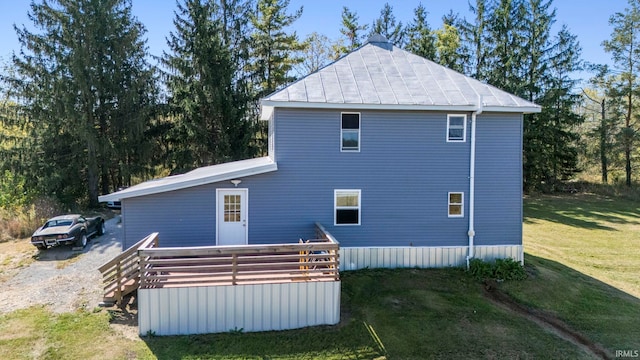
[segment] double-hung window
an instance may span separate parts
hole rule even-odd
[[[466,138],[466,115],[462,114],[449,114],[447,117],[447,142],[465,142]]]
[[[361,199],[361,192],[358,188],[353,190],[334,190],[334,201],[335,225],[360,225]]]
[[[360,151],[360,113],[341,113],[341,152],[356,152]]]
[[[464,217],[463,201],[464,203],[464,193],[460,192],[448,192],[448,217]]]

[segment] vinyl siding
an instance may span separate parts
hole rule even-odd
[[[484,245],[522,244],[522,116],[489,114],[477,122],[476,165],[476,232],[475,245]]]
[[[272,124],[275,134],[275,157],[279,171],[243,178],[238,188],[249,188],[249,244],[260,244],[290,242],[314,237],[314,222],[321,222],[340,242],[341,247],[465,246],[468,242],[470,126],[467,126],[467,141],[462,143],[446,143],[447,113],[419,111],[361,111],[360,152],[340,152],[341,112],[350,110],[277,109]],[[522,195],[521,190],[521,140],[522,116],[482,114],[477,122],[476,231],[476,245],[521,244]],[[161,246],[215,245],[215,188],[233,188],[231,182],[220,182],[177,191],[130,199],[123,201],[127,245],[132,244],[153,231],[159,231]],[[361,226],[334,226],[334,189],[361,189]],[[464,192],[464,218],[448,218],[447,192]]]
[[[211,190],[209,186],[200,186],[181,190],[127,199],[123,199],[123,221],[125,236],[123,248],[126,249],[152,232],[159,232],[159,244],[164,247],[179,246],[190,246],[215,245],[215,190]]]
[[[462,191],[468,198],[469,143],[446,143],[446,113],[373,111],[361,111],[361,144],[359,153],[340,152],[340,111],[276,109],[276,160],[279,165],[279,175],[287,179],[289,197],[310,199],[320,222],[345,246],[423,246],[464,245],[466,241],[466,207],[465,218],[453,219],[447,217],[447,192]],[[333,189],[361,189],[361,226],[333,226]]]

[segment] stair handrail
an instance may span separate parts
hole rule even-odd
[[[140,284],[140,267],[138,253],[139,249],[146,249],[158,247],[158,233],[154,232],[139,241],[115,257],[98,268],[101,273],[103,278],[104,289],[103,303],[107,304],[114,303],[121,303],[124,296],[136,290]]]

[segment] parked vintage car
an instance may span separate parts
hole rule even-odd
[[[89,238],[93,236],[99,236],[105,233],[105,226],[103,217],[95,217],[85,218],[84,216],[76,214],[72,214],[54,217],[50,219],[41,227],[34,232],[31,238],[31,244],[42,250],[54,246],[71,244],[80,247],[85,247]]]

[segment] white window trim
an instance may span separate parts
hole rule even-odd
[[[448,192],[447,197],[447,209],[448,217],[451,218],[463,218],[464,216],[464,192]],[[460,205],[461,207],[461,214],[451,214],[450,211],[450,206],[452,205]],[[452,203],[451,200],[451,195],[454,194],[460,194],[461,196],[461,201],[459,204],[457,203]]]
[[[447,122],[446,135],[445,133],[446,138],[446,142],[454,142],[461,143],[466,142],[467,115],[465,114],[448,114],[447,117]],[[459,139],[449,139],[450,121],[451,117],[462,117],[464,118],[463,123],[463,136],[461,140]]]
[[[341,112],[339,121],[340,131],[339,147],[341,152],[354,153],[359,153],[361,148],[362,140],[361,135],[362,121],[362,117],[360,112]],[[344,149],[342,145],[343,134],[342,121],[342,115],[345,114],[357,114],[358,116],[358,121],[359,125],[358,130],[358,148],[356,149]],[[353,129],[348,129],[351,130]]]
[[[360,226],[361,224],[362,203],[361,202],[361,189],[335,189],[334,192],[334,226]],[[357,224],[337,224],[337,212],[338,208],[337,203],[337,196],[339,192],[357,192],[358,196],[358,206],[356,207],[350,206],[352,207],[343,206],[339,209],[358,209],[358,220]]]

